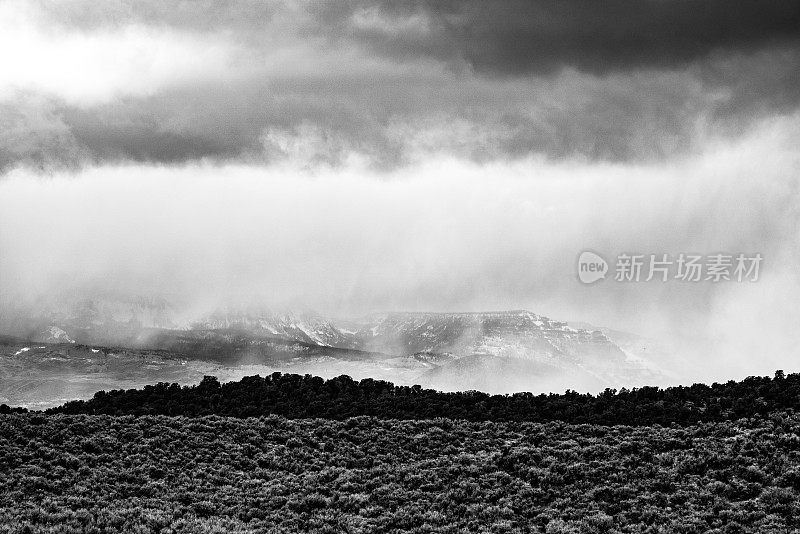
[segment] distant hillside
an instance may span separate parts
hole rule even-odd
[[[637,386],[668,383],[662,366],[671,359],[668,352],[646,353],[624,348],[598,328],[580,328],[525,310],[461,313],[402,312],[372,315],[346,320],[327,318],[312,312],[273,312],[254,309],[228,309],[212,312],[179,313],[177,308],[160,299],[107,297],[73,302],[55,300],[27,310],[17,310],[0,323],[0,331],[27,340],[20,348],[0,346],[0,360],[26,346],[71,343],[93,347],[118,347],[134,351],[162,350],[177,354],[195,368],[202,363],[229,367],[238,378],[247,374],[279,372],[316,375],[330,378],[344,374],[358,378],[372,378],[400,384],[421,384],[440,391],[476,389],[499,394],[522,391],[555,392],[571,389],[597,392],[606,387]],[[73,390],[82,393],[71,398],[86,398],[83,387],[56,387],[51,397],[46,396],[47,384],[35,385],[35,395],[28,395],[29,383],[18,383],[31,373],[17,361],[0,361],[0,368],[14,367],[18,372],[0,375],[0,403],[7,399],[31,399],[51,406]],[[262,366],[247,372],[238,372],[240,366]],[[166,376],[152,380],[187,382]],[[102,387],[128,387],[111,383]]]
[[[72,401],[46,412],[71,414],[150,415],[217,415],[245,417],[275,414],[293,418],[322,418],[337,419],[365,415],[389,419],[425,419],[442,417],[455,419],[509,421],[561,421],[574,423],[643,425],[724,421],[766,415],[773,412],[800,409],[800,374],[785,375],[779,370],[774,377],[751,377],[739,382],[699,384],[661,389],[654,387],[618,391],[609,389],[597,396],[569,391],[563,394],[537,395],[522,393],[510,395],[490,395],[475,391],[446,393],[415,386],[396,386],[388,382],[367,379],[356,382],[346,375],[326,381],[319,377],[276,373],[266,377],[253,376],[221,385],[216,378],[207,375],[197,387],[163,383],[141,389],[100,391],[89,401]]]

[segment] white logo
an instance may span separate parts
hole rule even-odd
[[[608,264],[601,256],[589,251],[583,251],[578,258],[578,276],[581,282],[585,284],[590,284],[604,278],[608,270]]]

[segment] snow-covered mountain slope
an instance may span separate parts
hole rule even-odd
[[[662,377],[658,369],[639,359],[633,358],[601,331],[579,328],[524,310],[478,313],[394,313],[370,318],[357,332],[364,349],[389,354],[426,354],[428,361],[435,355],[447,356],[451,361],[437,362],[437,368],[426,372],[419,380],[430,386],[445,389],[492,386],[490,390],[500,392],[540,389],[545,382],[557,391],[564,384],[587,388],[603,384],[609,387],[616,387],[657,383]]]
[[[331,347],[353,348],[358,344],[353,333],[340,330],[329,320],[317,314],[308,312],[298,313],[293,312],[277,313],[262,310],[224,309],[208,313],[202,312],[181,313],[173,305],[162,299],[144,298],[128,298],[106,295],[76,300],[64,298],[51,298],[24,310],[17,310],[0,326],[0,330],[26,338],[31,338],[50,326],[55,326],[61,329],[70,337],[82,343],[98,343],[139,346],[152,330],[217,330],[224,329],[242,331],[258,336],[270,336],[293,341]]]
[[[306,343],[311,343],[322,346],[345,348],[354,348],[358,343],[353,333],[344,331],[336,327],[333,322],[317,314],[308,312],[300,313],[252,313],[236,311],[232,312],[216,312],[198,321],[192,322],[191,329],[235,329],[261,335],[269,335]]]
[[[573,328],[564,323],[527,311],[506,311],[481,313],[394,313],[373,319],[374,323],[359,330],[357,334],[366,349],[395,354],[404,354],[422,352],[441,352],[459,355],[480,354],[521,357],[532,359],[567,358],[580,360],[596,356],[611,360],[625,360],[622,352],[601,332]]]
[[[39,333],[34,339],[34,341],[48,343],[75,343],[64,330],[56,326],[50,326]]]

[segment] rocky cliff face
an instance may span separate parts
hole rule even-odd
[[[480,354],[524,358],[536,360],[567,359],[574,361],[581,361],[599,357],[611,361],[623,361],[625,357],[621,350],[601,332],[573,328],[564,323],[527,311],[507,311],[482,313],[396,313],[373,319],[374,324],[357,332],[357,336],[366,348],[380,352],[399,354],[423,352],[443,352],[457,355]]]
[[[371,318],[355,333],[364,349],[390,354],[414,354],[419,359],[436,365],[420,375],[419,380],[424,386],[447,390],[470,389],[499,392],[555,390],[560,392],[567,387],[588,390],[594,390],[623,385],[653,383],[658,374],[640,360],[635,360],[601,331],[571,327],[566,323],[524,310],[477,313],[395,313]]]
[[[235,311],[233,312],[216,312],[202,319],[191,324],[190,329],[235,329],[255,334],[273,336],[321,346],[345,348],[353,348],[359,344],[354,334],[336,326],[333,321],[314,313],[307,312],[301,313],[258,313]]]
[[[38,333],[33,340],[38,342],[47,343],[75,343],[64,330],[56,326],[50,326]]]

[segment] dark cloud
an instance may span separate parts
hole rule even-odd
[[[60,110],[61,115],[77,143],[84,147],[93,161],[123,160],[146,162],[177,163],[205,158],[223,160],[239,158],[260,150],[258,136],[264,119],[239,113],[230,104],[222,106],[217,95],[206,93],[199,99],[182,91],[178,93],[167,92],[155,97],[114,103],[89,109],[65,107]]]
[[[778,113],[785,114],[794,111],[800,101],[800,71],[797,67],[800,62],[800,48],[785,46],[771,50],[763,50],[748,56],[723,58],[717,61],[702,63],[697,66],[696,75],[703,80],[709,92],[721,92],[729,97],[716,102],[714,113],[722,125],[740,129],[756,117]]]
[[[537,153],[558,159],[576,156],[597,160],[644,160],[665,157],[688,148],[693,144],[692,115],[705,105],[704,94],[677,77],[655,81],[607,80],[600,84],[579,76],[530,91],[516,84],[469,79],[407,77],[399,84],[378,75],[369,81],[368,95],[361,82],[345,84],[334,76],[324,73],[270,84],[255,80],[223,91],[214,86],[175,89],[144,98],[127,99],[85,108],[52,101],[39,102],[28,114],[14,113],[14,125],[1,139],[6,148],[5,167],[15,162],[75,166],[91,162],[130,161],[172,164],[202,159],[222,161],[239,160],[267,162],[297,157],[308,164],[338,165],[354,152],[367,158],[376,168],[390,168],[427,155],[446,154],[479,161],[525,157]],[[649,98],[641,98],[640,90],[650,91]]]
[[[23,4],[43,27],[90,36],[138,28],[135,38],[185,43],[187,35],[199,36],[226,59],[209,62],[208,72],[170,75],[168,70],[157,70],[152,87],[138,87],[135,70],[129,92],[123,83],[80,100],[80,84],[61,95],[52,81],[22,92],[0,94],[0,171],[20,164],[46,168],[124,161],[176,164],[195,160],[269,162],[293,157],[307,164],[337,165],[356,153],[378,168],[391,168],[438,153],[479,161],[522,158],[534,154],[554,159],[573,158],[607,161],[650,161],[693,152],[713,136],[738,137],[764,118],[794,111],[800,101],[798,22],[799,3],[767,0],[731,3],[713,0],[474,2],[362,2],[297,4],[276,2],[75,2]]]
[[[703,58],[714,52],[751,52],[761,48],[800,41],[800,3],[780,0],[650,0],[521,0],[496,3],[477,0],[452,2],[354,2],[346,9],[335,7],[323,9],[324,17],[340,21],[340,27],[384,53],[399,57],[414,57],[425,54],[438,58],[460,58],[480,73],[508,75],[553,72],[567,66],[595,74],[643,68],[674,68]]]
[[[478,0],[438,1],[412,0],[354,0],[342,2],[313,2],[201,0],[172,2],[117,0],[99,3],[86,0],[70,0],[63,2],[35,2],[51,25],[88,30],[137,24],[205,33],[227,33],[230,37],[252,43],[276,43],[276,27],[310,38],[323,36],[334,41],[358,41],[387,56],[404,59],[427,57],[454,62],[463,61],[480,73],[510,75],[550,73],[566,66],[595,74],[643,68],[675,68],[721,51],[744,53],[800,40],[800,2],[781,0],[637,0],[509,0],[497,3]]]

